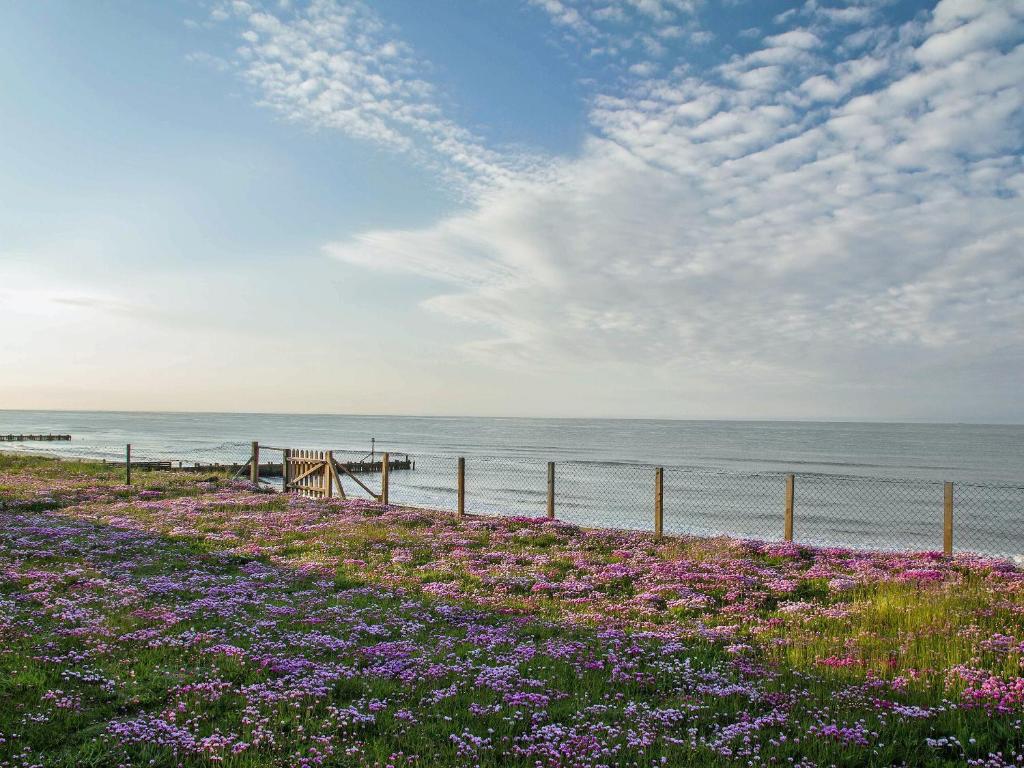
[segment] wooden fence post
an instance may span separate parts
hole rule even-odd
[[[789,542],[793,542],[794,516],[795,492],[795,474],[788,474],[786,478],[785,505],[785,513],[784,536],[785,541]]]
[[[459,457],[457,461],[457,517],[462,518],[465,513],[465,457]]]
[[[389,452],[384,452],[382,455],[381,492],[380,494],[381,498],[380,500],[383,505],[389,505]]]
[[[555,462],[548,462],[547,469],[547,518],[553,520],[555,517]]]
[[[324,468],[325,486],[325,492],[326,498],[332,498],[333,494],[333,451],[325,451],[324,456],[325,464]]]
[[[258,484],[259,480],[259,443],[256,441],[252,441],[252,455],[250,471],[250,479],[253,484]]]
[[[655,470],[654,509],[654,530],[655,538],[660,540],[663,535],[664,482],[664,469],[658,466]]]
[[[290,449],[285,448],[282,452],[282,493],[286,493],[288,490],[288,463],[290,455]]]
[[[954,485],[951,481],[944,484],[944,523],[943,530],[944,534],[943,538],[944,544],[943,546],[944,556],[951,557],[953,553],[953,507]]]
[[[129,442],[126,446],[126,485],[131,485],[131,445]]]

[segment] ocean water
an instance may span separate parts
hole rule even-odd
[[[188,461],[246,461],[251,440],[275,447],[333,449],[342,457],[357,458],[369,452],[373,438],[376,450],[411,454],[417,469],[391,474],[392,501],[451,510],[455,505],[455,456],[467,458],[467,510],[487,514],[543,514],[547,500],[547,462],[554,461],[557,517],[583,524],[650,530],[653,521],[653,467],[665,467],[665,531],[781,539],[786,473],[796,473],[795,538],[808,543],[886,549],[941,549],[944,480],[955,482],[955,548],[1016,557],[1024,552],[1024,425],[1001,425],[493,418],[251,414],[0,411],[0,433],[70,433],[71,442],[0,443],[2,449],[123,460],[125,443],[131,442],[134,457]],[[271,462],[280,456],[267,449],[262,460]],[[351,496],[363,492],[346,484]]]

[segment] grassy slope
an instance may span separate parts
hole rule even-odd
[[[171,474],[141,473],[130,490],[109,467],[0,455],[0,641],[0,765],[221,764],[232,765],[697,765],[742,763],[847,765],[952,764],[1001,752],[1008,763],[1020,748],[1019,643],[1024,634],[1019,575],[982,562],[941,563],[929,558],[868,557],[695,540],[655,543],[643,535],[599,533],[522,521],[465,521],[359,504],[300,502]]]

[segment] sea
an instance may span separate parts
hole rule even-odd
[[[47,433],[72,435],[68,442],[3,442],[0,449],[122,462],[128,442],[135,460],[245,462],[253,440],[261,442],[261,461],[280,461],[279,448],[333,449],[341,461],[354,461],[374,453],[408,454],[415,468],[390,473],[391,502],[449,510],[455,507],[456,457],[466,458],[466,512],[485,514],[543,515],[548,505],[548,462],[554,462],[554,494],[556,517],[582,526],[650,530],[653,524],[655,468],[663,468],[665,532],[778,540],[783,532],[786,475],[794,474],[794,539],[797,543],[866,549],[931,550],[942,549],[945,483],[954,482],[954,549],[1021,559],[1024,554],[1024,425],[786,421],[722,421],[129,412],[0,410],[0,434]],[[367,495],[356,483],[342,481],[349,496]],[[362,479],[372,489],[379,486],[379,478],[369,474]]]

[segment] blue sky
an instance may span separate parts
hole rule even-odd
[[[1024,3],[1019,0],[780,2],[677,0],[519,0],[182,2],[17,3],[0,10],[0,320],[10,330],[0,341],[0,400],[8,407],[736,418],[838,418],[1024,421],[1019,388],[1024,376],[1024,168]]]

